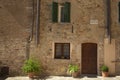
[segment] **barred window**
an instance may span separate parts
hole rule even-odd
[[[70,43],[55,43],[55,59],[70,59]]]

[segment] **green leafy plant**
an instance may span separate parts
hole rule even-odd
[[[104,72],[108,72],[109,70],[110,69],[106,66],[104,64],[101,68],[102,71]]]
[[[34,72],[35,73],[41,72],[42,70],[41,66],[39,62],[33,59],[30,59],[26,60],[22,68],[22,70],[26,73]]]
[[[71,73],[77,72],[79,69],[78,65],[76,65],[70,64],[68,67],[68,71]]]

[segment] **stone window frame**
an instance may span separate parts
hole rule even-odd
[[[70,43],[54,43],[54,59],[65,59],[69,60],[70,58],[70,51],[71,53],[70,48],[71,47]],[[61,52],[60,56],[56,56],[56,49],[58,44],[62,46],[60,52],[61,50]],[[68,47],[69,49],[69,55],[66,55],[65,57],[64,48],[63,46],[66,44],[70,46]]]

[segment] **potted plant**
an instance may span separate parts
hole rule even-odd
[[[29,77],[32,78],[39,73],[41,73],[42,70],[39,62],[33,59],[30,59],[26,60],[22,68],[23,71],[28,74]]]
[[[103,65],[101,68],[103,78],[104,77],[108,77],[108,73],[109,69],[107,66]]]
[[[68,66],[68,70],[72,76],[73,78],[74,76],[74,78],[78,76],[78,73],[79,69],[78,65],[69,64],[71,65]]]

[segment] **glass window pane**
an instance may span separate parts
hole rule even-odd
[[[70,57],[70,45],[68,44],[64,44],[64,51],[63,49],[64,55],[67,59],[68,58]]]
[[[61,48],[62,50],[62,45],[61,44],[57,44],[56,42],[55,47],[55,57],[61,57],[61,52],[62,54]]]
[[[61,7],[61,22],[65,22],[65,8],[63,7]]]

